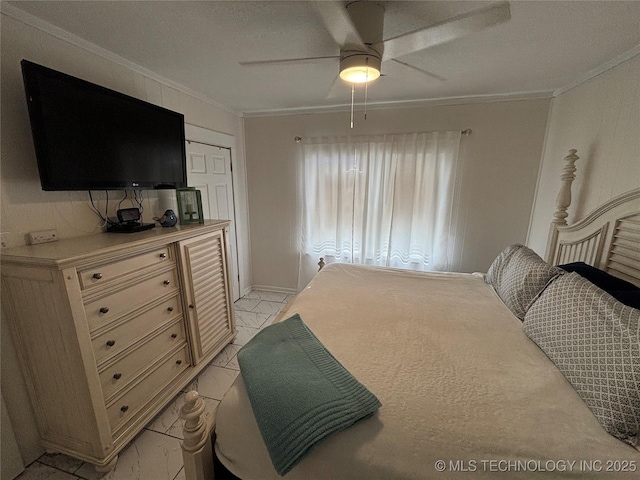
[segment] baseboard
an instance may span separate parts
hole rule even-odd
[[[266,291],[278,293],[282,293],[292,295],[297,294],[296,289],[280,287],[275,286],[263,285],[252,285],[249,293],[252,291]]]

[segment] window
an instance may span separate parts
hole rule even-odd
[[[460,140],[460,131],[371,136],[311,138],[302,144],[300,161],[301,209],[301,254],[300,285],[305,285],[316,270],[319,257],[324,257],[326,262],[345,262],[419,270],[447,270],[450,264],[450,246],[456,202],[456,173]]]

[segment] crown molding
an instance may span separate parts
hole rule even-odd
[[[554,98],[598,76],[607,71],[612,69],[636,56],[640,54],[640,44],[639,44],[620,55],[586,72],[582,75],[578,77],[572,82],[554,91],[553,96]]]
[[[197,99],[203,102],[237,116],[242,117],[242,113],[235,111],[203,94],[181,84],[162,76],[108,50],[37,17],[15,6],[3,1],[0,4],[0,13],[53,36],[77,47],[159,82]]]

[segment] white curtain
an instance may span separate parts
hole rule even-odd
[[[317,262],[321,256],[326,263],[345,262],[419,270],[450,270],[455,225],[454,221],[457,199],[456,174],[461,133],[457,131],[371,136],[305,138],[299,149],[299,187],[300,253],[299,288],[304,287],[317,271]]]

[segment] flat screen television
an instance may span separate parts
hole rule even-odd
[[[42,189],[49,191],[82,190],[165,189],[186,187],[185,144],[184,115],[22,59],[21,63],[32,132]]]

